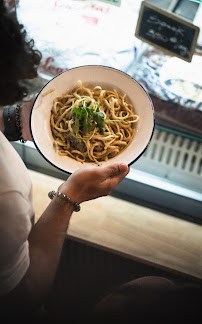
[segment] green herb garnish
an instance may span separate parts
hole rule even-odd
[[[73,108],[75,120],[74,125],[74,131],[77,136],[79,132],[80,131],[85,134],[96,127],[98,127],[101,134],[103,134],[105,130],[105,124],[104,117],[103,113],[99,110],[100,104],[100,102],[96,102],[96,109],[95,111],[91,105],[87,106],[85,99],[83,102],[83,106],[79,107],[75,107]]]

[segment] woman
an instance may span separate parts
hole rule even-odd
[[[21,322],[24,317],[29,324],[29,316],[43,303],[51,288],[54,280],[64,241],[72,213],[78,210],[81,203],[88,200],[107,195],[121,182],[130,170],[126,164],[115,164],[108,167],[94,168],[85,168],[76,172],[69,177],[67,181],[63,182],[47,208],[41,216],[38,222],[34,225],[34,212],[32,200],[32,187],[28,171],[22,161],[9,142],[16,140],[31,140],[29,129],[29,114],[31,107],[31,103],[26,103],[21,106],[10,106],[21,101],[27,94],[27,89],[21,85],[24,79],[31,79],[37,76],[37,68],[40,62],[41,56],[39,52],[35,50],[33,41],[28,41],[26,33],[23,28],[7,10],[2,0],[0,0],[0,42],[1,46],[0,57],[0,104],[3,108],[0,112],[0,206],[1,213],[0,221],[0,317],[8,319],[20,317]],[[63,199],[61,193],[68,197]]]

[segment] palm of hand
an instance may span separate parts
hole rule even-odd
[[[123,180],[128,173],[129,169],[127,165],[118,163],[104,167],[88,167],[80,169],[73,173],[68,179],[68,180],[61,185],[58,190],[64,193],[69,196],[74,200],[80,203],[84,201],[95,199],[99,197],[109,195],[112,190]]]

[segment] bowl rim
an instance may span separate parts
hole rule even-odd
[[[32,114],[35,103],[37,99],[38,98],[45,87],[56,78],[63,74],[75,69],[79,69],[91,67],[94,68],[104,68],[114,70],[124,75],[130,79],[138,84],[146,94],[151,104],[153,116],[153,126],[150,137],[145,147],[137,157],[129,163],[128,162],[128,167],[129,167],[137,161],[144,153],[150,144],[154,133],[156,122],[155,117],[155,113],[153,103],[149,94],[145,88],[134,78],[127,73],[123,71],[113,67],[102,65],[80,65],[82,66],[77,66],[69,69],[60,73],[53,77],[49,80],[47,82],[40,90],[37,94],[32,105],[31,112],[30,110],[29,126],[32,139],[35,146],[38,151],[45,160],[54,167],[61,171],[70,175],[73,173],[71,172],[63,169],[59,167],[49,160],[41,151],[36,143],[32,130],[31,124],[32,120]]]

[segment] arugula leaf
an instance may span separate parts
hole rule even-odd
[[[80,123],[78,118],[75,118],[74,128],[73,126],[73,128],[76,135],[78,135],[80,126]]]
[[[89,116],[89,117],[93,117],[94,110],[93,109],[90,105],[89,107],[86,107],[86,110]]]
[[[103,134],[105,130],[105,124],[104,117],[103,113],[98,110],[99,111],[94,112],[94,119],[97,124],[98,127],[101,134]]]
[[[83,131],[85,135],[88,131],[89,129],[89,118],[87,109],[85,109],[85,113],[83,117]],[[84,112],[84,109],[83,110]]]
[[[75,120],[73,129],[76,135],[78,135],[80,127],[80,122],[82,115],[83,114],[81,109],[76,107],[74,107],[73,110],[75,114]]]
[[[86,102],[84,99],[82,107],[74,107],[73,110],[75,117],[74,127],[73,128],[77,136],[80,130],[82,132],[85,134],[89,132],[90,128],[92,128],[92,126],[96,127],[96,125],[97,125],[101,134],[103,133],[105,129],[105,125],[104,116],[102,112],[101,113],[99,109],[100,105],[100,102],[96,102],[97,107],[96,108],[96,112],[90,104],[90,106],[86,106]]]
[[[74,107],[73,110],[77,118],[81,117],[83,113],[82,109],[80,108]]]

